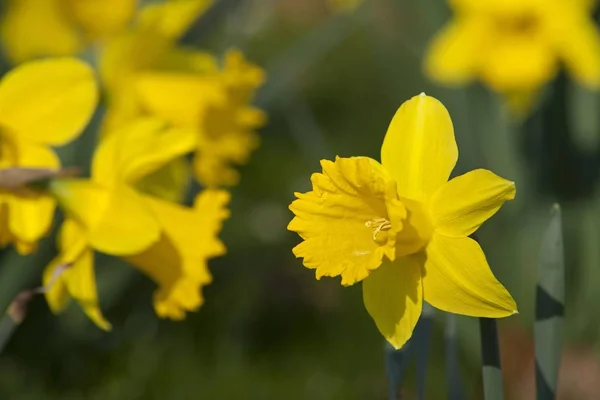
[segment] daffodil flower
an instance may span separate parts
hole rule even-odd
[[[561,64],[565,65],[570,74],[583,85],[593,88],[600,88],[600,36],[592,17],[592,2],[584,0],[569,1],[565,0],[491,0],[487,1],[467,0],[449,0],[454,13],[454,19],[439,32],[432,42],[425,60],[425,69],[429,76],[440,82],[452,85],[461,85],[478,78],[494,90],[506,94],[511,106],[513,98],[517,100],[515,111],[520,111],[519,106],[527,107],[531,102],[523,100],[555,76]]]
[[[86,46],[94,42],[111,36],[123,29],[132,17],[136,7],[137,0],[8,0],[6,5],[6,9],[0,25],[0,38],[8,56],[13,62],[17,63],[43,56],[60,56],[75,55],[83,51]]]
[[[235,185],[239,180],[239,174],[232,166],[246,163],[251,153],[258,145],[258,135],[254,131],[265,123],[266,117],[263,111],[249,105],[256,90],[264,81],[264,72],[258,67],[246,61],[240,51],[232,50],[226,54],[222,70],[214,73],[180,73],[176,72],[150,73],[141,75],[137,82],[137,89],[140,101],[145,112],[162,117],[177,126],[193,129],[197,132],[197,143],[194,162],[195,177],[206,186]]]
[[[61,162],[50,147],[66,144],[79,135],[87,124],[97,105],[97,87],[92,69],[86,64],[75,59],[61,58],[27,63],[9,72],[0,82],[0,169],[15,167],[33,167],[58,168]],[[54,199],[43,191],[30,190],[15,192],[0,192],[0,247],[13,242],[20,253],[30,253],[35,247],[38,240],[47,233],[50,228],[55,205]]]
[[[207,259],[225,253],[225,247],[217,238],[222,222],[229,215],[226,206],[229,198],[227,193],[219,191],[205,191],[198,195],[193,208],[181,206],[140,192],[136,184],[146,176],[160,169],[163,165],[189,151],[195,145],[194,134],[172,127],[156,117],[137,120],[102,140],[94,155],[91,179],[56,180],[49,186],[67,215],[59,239],[60,253],[46,269],[45,284],[53,277],[55,268],[66,263],[71,264],[45,296],[53,312],[62,311],[71,297],[77,300],[87,315],[101,328],[110,330],[110,325],[103,316],[98,305],[93,263],[93,250],[127,259],[157,282],[158,286],[154,302],[158,316],[182,319],[187,311],[193,311],[202,304],[200,288],[210,282]]]
[[[103,135],[107,134],[141,115],[140,103],[135,92],[136,80],[139,74],[151,71],[183,71],[201,73],[217,70],[216,58],[207,52],[184,46],[177,42],[190,27],[212,4],[212,0],[173,0],[159,3],[151,3],[141,7],[130,27],[107,40],[99,51],[99,69],[102,82],[107,92],[108,112],[102,127]]]
[[[324,276],[341,276],[343,286],[363,281],[364,304],[384,337],[396,348],[401,348],[410,337],[421,312],[424,300],[440,310],[471,316],[486,317],[505,317],[516,313],[516,305],[509,293],[495,278],[478,243],[469,237],[508,200],[514,199],[515,184],[481,168],[447,181],[459,157],[450,116],[444,106],[434,98],[421,94],[404,103],[398,110],[389,127],[381,151],[381,163],[366,157],[338,158],[334,161],[321,161],[323,172],[311,175],[313,190],[304,194],[296,193],[297,199],[289,206],[295,216],[287,228],[298,233],[303,241],[293,249],[295,256],[302,257],[305,267],[316,270],[317,280]]]

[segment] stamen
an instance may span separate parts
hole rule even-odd
[[[376,241],[377,239],[377,235],[382,231],[386,231],[391,229],[391,224],[387,219],[383,218],[378,218],[366,222],[365,225],[368,228],[372,228],[373,230],[373,240]]]

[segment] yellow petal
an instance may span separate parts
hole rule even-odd
[[[83,50],[83,41],[76,29],[70,22],[68,17],[65,13],[60,0],[13,0],[7,2],[5,12],[0,28],[0,35],[3,47],[11,60],[15,63],[20,63],[24,61],[42,56],[58,56],[73,55]]]
[[[425,69],[428,76],[435,80],[448,84],[457,85],[464,84],[473,79],[479,73],[481,49],[486,45],[485,41],[489,34],[489,26],[484,19],[457,16],[454,20],[444,27],[434,38],[427,52],[425,60]]]
[[[116,33],[125,28],[135,12],[137,0],[67,0],[65,6],[68,9],[70,16],[74,18],[85,31],[90,38],[99,38]]]
[[[477,230],[481,224],[497,212],[504,202],[513,199],[516,193],[514,182],[508,181],[487,170],[478,169],[457,177],[451,180],[439,189],[431,199],[430,208],[431,214],[435,228],[438,232],[446,236],[457,237],[463,237],[468,236]]]
[[[110,187],[117,182],[135,183],[145,176],[154,172],[172,160],[192,151],[196,144],[196,131],[173,128],[161,118],[146,117],[136,119],[117,130],[102,140],[95,153],[92,166],[92,180]]]
[[[66,306],[70,297],[76,299],[86,314],[96,325],[105,330],[111,330],[111,325],[103,316],[98,304],[93,263],[93,253],[87,246],[85,239],[85,233],[74,220],[66,219],[60,231],[58,243],[62,252],[50,264],[44,272],[44,286],[48,289],[46,296],[49,306],[54,313],[60,313]],[[57,270],[59,267],[65,268],[61,271]]]
[[[509,316],[517,312],[516,305],[512,297],[504,287],[494,276],[479,245],[473,240],[469,238],[451,238],[440,235],[435,235],[426,249],[425,271],[423,277],[424,297],[427,302],[440,310],[468,316],[496,318]]]
[[[398,192],[400,196],[419,201],[424,202],[442,185],[446,182],[458,159],[458,151],[454,135],[452,122],[446,108],[436,99],[423,93],[403,103],[394,116],[386,134],[381,151],[382,164],[391,174],[398,184]]]
[[[423,285],[421,279],[422,266],[416,257],[400,257],[394,262],[386,262],[363,281],[363,300],[367,310],[375,322],[379,330],[388,342],[397,349],[401,348],[411,336],[415,326],[421,314],[423,298]]]
[[[78,303],[82,308],[86,315],[99,327],[104,330],[111,330],[111,325],[103,316],[99,307],[94,270],[93,253],[90,249],[86,249],[63,274],[63,278],[70,294]]]
[[[58,276],[59,272],[62,276],[62,272],[58,268],[64,268],[62,258],[59,256],[53,259],[43,272],[43,285],[49,289],[44,294],[48,305],[53,314],[60,314],[67,306],[71,298],[64,280],[61,276]]]
[[[124,185],[120,185],[110,189],[87,180],[58,180],[51,183],[50,188],[67,214],[73,218],[85,228],[86,235],[93,248],[112,255],[125,255],[139,253],[160,239],[161,228],[156,218],[137,193],[132,189]]]
[[[184,319],[186,311],[193,311],[200,307],[203,302],[200,289],[212,280],[207,264],[208,259],[225,253],[225,247],[217,236],[221,229],[223,220],[230,214],[225,205],[229,202],[229,193],[222,191],[204,190],[196,199],[193,209],[149,197],[144,198],[156,214],[164,229],[161,240],[140,254],[127,257],[126,260],[139,268],[151,277],[159,286],[154,298],[155,310],[159,316],[174,319]]]
[[[396,235],[403,227],[402,221],[406,216],[406,210],[397,197],[395,184],[376,161],[366,157],[355,157],[351,158],[336,158],[335,163],[327,160],[320,161],[324,172],[311,175],[313,191],[304,194],[296,193],[297,199],[290,206],[290,210],[296,215],[287,228],[299,234],[305,240],[293,249],[295,256],[304,258],[303,263],[307,268],[316,269],[317,280],[324,276],[342,276],[342,285],[351,285],[366,278],[372,271],[380,266],[384,255],[392,261],[395,257],[395,247]]]
[[[223,85],[215,76],[201,77],[195,74],[171,73],[146,73],[137,78],[137,90],[141,103],[147,112],[165,118],[174,124],[193,127],[197,127],[203,114],[207,112],[207,107],[214,104],[223,104],[226,100]]]
[[[581,84],[595,88],[600,87],[600,34],[588,8],[573,7],[569,2],[550,9],[548,17],[549,24],[548,33],[560,57],[564,62],[569,71]]]
[[[147,27],[151,27],[165,37],[176,39],[183,35],[190,27],[212,4],[213,0],[178,0],[157,4],[150,4],[142,9],[140,15],[140,24]]]
[[[558,71],[558,63],[552,48],[543,37],[523,35],[503,35],[500,31],[495,41],[483,55],[482,74],[482,80],[493,89],[502,92],[533,90],[552,79]]]
[[[86,64],[74,58],[60,58],[29,62],[9,72],[0,83],[0,124],[10,133],[15,135],[19,140],[54,145],[60,145],[70,141],[82,132],[94,112],[97,102],[97,87],[92,69]]]
[[[24,193],[17,193],[7,196],[9,210],[8,221],[8,228],[17,240],[30,243],[35,243],[49,232],[54,214],[55,205],[55,201],[52,197],[45,193],[32,190]],[[43,146],[31,145],[21,142],[14,142],[17,155],[17,165],[25,167],[40,167],[55,168],[59,166],[59,160],[52,150]]]

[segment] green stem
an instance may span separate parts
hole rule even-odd
[[[496,320],[488,318],[479,318],[482,350],[482,367],[484,394],[484,400],[503,400],[503,381],[500,360],[498,338]]]

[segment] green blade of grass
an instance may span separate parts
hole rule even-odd
[[[558,380],[564,324],[564,304],[565,296],[564,281],[565,277],[561,215],[559,204],[554,204],[551,213],[551,220],[543,239],[538,270],[538,282],[536,296],[535,324],[534,328],[536,367],[536,391],[538,400],[550,400],[555,398]]]

